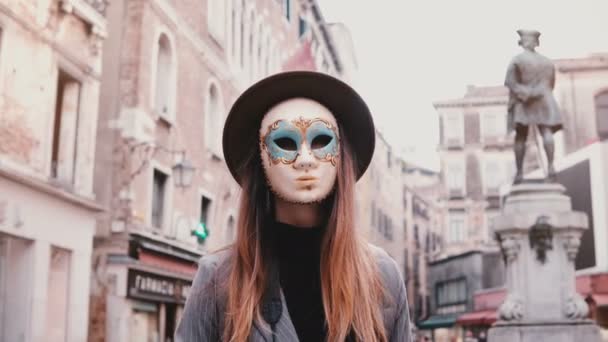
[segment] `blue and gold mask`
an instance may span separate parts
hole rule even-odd
[[[262,151],[266,151],[273,164],[283,163],[284,164],[291,164],[295,162],[297,158],[301,153],[303,144],[306,144],[309,149],[312,153],[319,161],[330,162],[335,167],[339,153],[339,138],[336,127],[331,123],[321,118],[307,119],[301,117],[292,121],[282,120],[278,120],[269,125],[266,134],[260,137],[260,142]]]

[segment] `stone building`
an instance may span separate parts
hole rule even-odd
[[[356,229],[361,229],[369,242],[384,249],[398,264],[405,281],[409,302],[410,314],[414,322],[427,316],[430,294],[427,282],[427,263],[440,249],[440,244],[441,213],[436,205],[437,197],[441,184],[437,173],[404,161],[378,131],[376,135],[376,148],[370,166],[357,185],[357,207],[358,221],[362,225]]]
[[[239,0],[176,1],[158,0],[117,0],[112,2],[107,14],[109,31],[105,46],[104,68],[98,138],[105,143],[98,145],[95,175],[95,187],[99,200],[110,209],[98,222],[93,263],[95,275],[91,293],[91,341],[169,341],[180,318],[199,257],[229,244],[234,240],[239,189],[226,168],[222,157],[221,137],[225,116],[238,95],[250,84],[268,75],[286,69],[312,69],[344,77],[341,56],[315,1]]]
[[[555,95],[563,115],[564,123],[566,128],[563,132],[563,142],[562,153],[569,154],[601,139],[608,137],[608,53],[594,54],[584,58],[560,59],[554,61],[556,66],[556,80]]]
[[[91,275],[90,266],[96,217],[104,209],[95,199],[93,180],[102,56],[101,45],[107,33],[104,1],[0,1],[0,341],[85,341],[88,333],[89,289]]]
[[[403,161],[402,165],[404,218],[403,222],[404,232],[404,269],[407,276],[406,281],[412,321],[417,322],[426,318],[429,314],[430,289],[428,285],[428,263],[433,260],[434,256],[440,249],[441,236],[439,232],[441,226],[440,211],[437,205],[438,194],[441,185],[438,173]]]
[[[429,318],[418,324],[419,329],[425,331],[419,335],[431,335],[432,341],[443,342],[458,340],[463,336],[461,327],[456,324],[459,317],[467,312],[476,311],[474,294],[480,290],[495,289],[504,285],[505,278],[504,274],[505,269],[501,254],[497,252],[468,251],[461,254],[457,254],[429,263],[429,285],[434,295],[430,297],[430,303],[429,308],[430,314]]]
[[[404,261],[403,214],[404,214],[402,186],[401,165],[400,159],[394,154],[392,149],[380,132],[376,131],[376,142],[374,154],[369,168],[357,184],[357,194],[358,222],[362,225],[356,229],[361,229],[369,242],[384,249],[398,264],[401,270],[405,270]]]
[[[492,219],[499,211],[499,189],[501,185],[510,182],[514,174],[515,168],[512,146],[512,139],[507,138],[506,126],[508,91],[505,87],[481,87],[469,86],[465,95],[461,99],[434,102],[434,105],[440,117],[440,144],[439,149],[443,190],[439,200],[445,218],[442,249],[440,257],[476,249],[495,246],[490,227]],[[533,164],[527,159],[527,165],[531,168]],[[534,156],[533,150],[527,156]]]

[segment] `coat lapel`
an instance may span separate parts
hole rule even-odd
[[[284,295],[282,290],[280,290],[280,295],[282,308],[282,312],[279,320],[275,325],[275,336],[274,341],[269,325],[265,322],[261,322],[256,319],[253,324],[254,325],[250,339],[250,342],[299,342],[296,332],[288,312]]]
[[[280,291],[281,297],[282,306],[283,308],[281,317],[275,328],[276,341],[284,342],[299,342],[296,331],[289,314],[288,309],[286,305],[286,301],[282,290]]]

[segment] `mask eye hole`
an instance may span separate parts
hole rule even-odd
[[[273,140],[275,141],[273,142],[282,149],[284,150],[291,151],[296,151],[297,149],[297,145],[295,141],[293,139],[285,137],[284,137]]]
[[[331,136],[324,134],[320,134],[314,138],[311,144],[311,148],[314,149],[318,149],[323,148],[329,144],[332,140],[333,139]]]

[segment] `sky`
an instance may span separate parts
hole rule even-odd
[[[373,112],[375,123],[387,141],[407,160],[428,168],[439,170],[437,152],[439,126],[437,115],[432,102],[462,97],[468,85],[502,85],[509,60],[520,51],[516,30],[523,28],[541,31],[539,53],[551,58],[567,58],[584,57],[593,53],[608,52],[608,0],[514,0],[504,1],[482,0],[421,0],[417,1],[397,0],[317,0],[327,22],[342,22],[350,29],[359,68],[354,85],[364,98]]]

